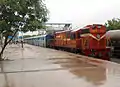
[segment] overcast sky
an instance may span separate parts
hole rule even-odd
[[[88,24],[97,23],[101,23],[103,24],[107,21],[105,20],[111,19],[115,17],[115,18],[120,17],[120,0],[46,0],[45,2],[48,9],[50,13],[50,18],[48,22],[55,22],[53,23],[60,22],[66,22],[70,23],[69,22],[73,24],[73,26],[78,27],[80,26],[81,27]]]
[[[50,13],[49,14],[49,18],[50,18],[48,22],[51,23],[64,23],[62,22],[72,23],[73,25],[73,29],[75,29],[79,27],[83,27],[89,24],[97,23],[99,24],[103,24],[108,20],[114,18],[120,18],[120,0],[45,0],[46,5]],[[29,32],[25,34],[29,34],[32,35],[33,33],[32,32]],[[34,34],[36,34],[38,33],[34,32]]]

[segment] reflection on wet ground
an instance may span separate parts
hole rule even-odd
[[[0,66],[1,67],[0,74],[0,87],[120,87],[120,83],[119,85],[120,79],[120,65],[101,60],[97,60],[92,58],[90,58],[83,56],[65,52],[53,50],[54,49],[47,49],[39,47],[29,45],[25,45],[25,48],[23,49],[20,48],[19,45],[10,45],[7,49],[5,53],[5,56],[10,60],[8,61],[3,61]]]
[[[59,64],[62,66],[60,67],[65,67],[67,69],[73,74],[75,75],[77,79],[82,78],[86,80],[87,82],[91,82],[96,85],[101,85],[106,79],[106,69],[102,67],[97,66],[99,65],[90,64],[86,62],[82,62],[84,61],[77,59],[79,58],[50,58],[54,64]]]

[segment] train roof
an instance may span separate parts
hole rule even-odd
[[[111,38],[113,40],[120,40],[120,30],[108,30],[110,31],[106,32],[106,36]]]
[[[120,34],[120,29],[118,30],[110,30],[106,32],[106,35],[115,34]]]
[[[41,35],[32,37],[24,38],[25,39],[29,39],[42,37],[46,37],[48,34],[44,35]]]
[[[62,31],[55,32],[57,33],[68,32],[72,30],[64,30]]]
[[[81,28],[78,28],[71,31],[72,32],[74,32],[85,29],[88,29],[90,27],[85,27]]]
[[[116,29],[118,30],[110,30],[106,32],[118,32],[116,31],[120,32],[120,29]]]
[[[101,24],[94,24],[92,25],[88,25],[82,28],[78,28],[71,30],[65,30],[56,32],[56,33],[60,33],[69,31],[74,32],[85,29],[88,29],[92,26],[98,26],[96,25],[101,26],[103,25]]]
[[[78,28],[73,30],[70,32],[74,32],[80,30],[80,28]]]

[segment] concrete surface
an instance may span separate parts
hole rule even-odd
[[[114,58],[116,57],[112,58],[111,57],[111,61],[115,62],[120,64],[120,58]]]
[[[8,60],[1,62],[0,68],[1,66],[0,75],[0,87],[120,87],[120,65],[115,63],[101,60],[91,58],[66,52],[54,50],[55,49],[48,49],[35,46],[27,45],[27,43],[24,47],[24,49],[20,48],[20,47],[19,43],[18,45],[9,45],[5,51],[4,57],[8,59]]]

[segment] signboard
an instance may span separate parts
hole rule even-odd
[[[19,39],[22,39],[22,36],[19,36]]]
[[[8,36],[9,40],[10,39],[14,36]]]

